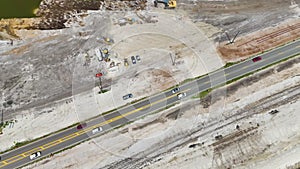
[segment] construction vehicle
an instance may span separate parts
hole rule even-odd
[[[233,39],[232,40],[227,32],[225,32],[225,33],[228,40],[227,46],[229,44],[235,43],[234,42],[240,32],[239,30],[236,35],[235,35]]]
[[[110,68],[112,68],[116,66],[115,62],[113,60],[110,64]]]
[[[101,56],[102,57],[104,61],[108,62],[108,58],[110,55],[109,50],[107,48],[103,48],[105,49],[100,50]]]
[[[124,60],[124,66],[128,67],[127,66],[129,65],[128,60],[126,57]]]
[[[176,8],[177,4],[176,0],[155,0],[154,2],[154,6],[157,7],[158,7],[158,3],[161,3],[165,5],[164,9],[172,9]]]
[[[99,40],[104,43],[108,45],[112,45],[114,42],[114,40],[108,37],[100,37],[102,38],[97,38],[97,40]]]

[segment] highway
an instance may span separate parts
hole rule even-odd
[[[9,169],[23,166],[33,161],[29,157],[33,152],[41,151],[42,156],[37,159],[50,155],[50,154],[79,143],[92,137],[100,135],[104,132],[137,119],[148,114],[162,110],[171,105],[180,101],[177,97],[178,92],[174,94],[169,90],[125,107],[100,117],[98,117],[88,122],[86,127],[80,130],[77,129],[76,126],[49,136],[14,150],[1,154],[0,169]],[[300,41],[296,41],[294,42],[261,55],[262,60],[254,62],[250,59],[234,65],[230,67],[216,71],[193,81],[184,84],[180,86],[181,92],[186,92],[187,98],[194,96],[199,93],[213,87],[226,83],[226,82],[244,75],[289,57],[300,53]],[[95,135],[91,132],[94,128],[102,126],[103,130]]]

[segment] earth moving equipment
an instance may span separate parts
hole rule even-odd
[[[103,42],[107,44],[108,45],[112,45],[114,42],[114,40],[108,37],[103,37]]]
[[[127,58],[125,58],[124,61],[124,66],[126,66],[126,68],[129,64]]]
[[[228,40],[228,43],[226,45],[234,43],[235,40],[240,32],[239,30],[236,35],[235,35],[233,39],[232,40],[227,32],[225,32],[225,33]]]
[[[154,6],[157,7],[159,2],[160,3],[161,3],[165,5],[164,9],[172,9],[176,8],[177,4],[176,0],[155,0],[154,2]]]
[[[101,53],[101,55],[104,61],[108,62],[111,60],[109,58],[110,54],[108,49],[106,48],[105,48],[100,51]]]

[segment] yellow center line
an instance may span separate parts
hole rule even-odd
[[[2,165],[0,165],[0,168],[5,166],[9,164],[22,159],[26,157],[35,152],[40,150],[44,150],[49,148],[66,141],[83,134],[97,127],[103,126],[107,124],[111,123],[118,120],[122,118],[130,115],[147,108],[151,106],[159,103],[168,99],[176,96],[178,94],[173,94],[175,95],[172,95],[163,99],[157,101],[153,103],[146,105],[142,107],[126,113],[108,120],[99,124],[95,125],[80,131],[76,132],[72,134],[59,139],[48,143],[42,146],[37,147],[24,153],[17,155],[8,159],[1,161]],[[284,54],[284,52],[281,52],[276,55],[279,55]],[[226,76],[230,75],[232,73],[226,73]],[[186,92],[190,90],[189,88],[188,90],[183,91],[181,92]],[[205,82],[204,83],[204,84],[209,83],[209,81]],[[244,67],[247,68],[250,66],[248,65]],[[300,47],[300,46],[295,47],[298,48]],[[25,155],[28,154],[30,154],[29,155]]]
[[[35,147],[37,148],[34,148],[30,150],[23,153],[25,156],[26,158],[26,154],[27,156],[32,154],[33,153],[41,150],[41,148],[39,147]]]
[[[9,164],[8,163],[4,161],[0,162],[3,164],[0,165],[0,169],[1,168],[5,166]]]
[[[60,140],[56,140],[51,142],[50,142],[44,145],[43,144],[44,149],[48,149],[48,148],[52,147],[52,145],[57,143],[58,144],[62,142]]]
[[[89,127],[85,129],[66,136],[57,140],[53,141],[43,145],[30,150],[26,152],[15,156],[10,158],[3,161],[2,160],[3,165],[0,166],[1,167],[3,167],[9,164],[13,163],[26,157],[37,151],[42,150],[44,150],[54,146],[71,139],[90,131],[95,128],[98,127],[100,127],[110,123],[118,120],[135,113],[147,108],[153,105],[157,104],[173,97],[177,96],[177,94],[173,94],[175,95],[172,95],[162,99],[146,105],[139,108],[131,111],[124,114],[122,114],[106,121],[102,122],[99,124]],[[186,92],[190,90],[191,89],[188,89],[181,92]]]
[[[23,154],[18,154],[20,155],[17,155],[4,161],[1,161],[7,164],[4,165],[3,166],[7,165],[11,163],[13,163],[22,159],[25,158]]]
[[[58,140],[62,140],[63,143],[63,140],[69,140],[73,138],[79,136],[75,133],[68,135]]]

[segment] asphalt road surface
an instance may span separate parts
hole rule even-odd
[[[94,119],[88,122],[85,128],[78,130],[76,126],[39,140],[20,148],[13,150],[1,155],[0,168],[3,169],[8,169],[20,167],[34,161],[29,158],[30,154],[40,151],[42,155],[36,159],[48,156],[53,153],[81,142],[95,136],[100,135],[107,131],[143,116],[147,114],[162,110],[168,106],[181,101],[177,98],[178,93],[173,93],[170,91],[163,92],[154,96],[130,105],[108,114]],[[261,61],[254,62],[250,59],[227,68],[216,71],[199,79],[190,82],[180,86],[180,93],[187,93],[186,98],[181,98],[184,100],[210,88],[223,84],[230,80],[234,79],[264,67],[271,64],[300,53],[300,41],[296,41],[294,42],[261,55]],[[95,134],[92,133],[92,130],[100,126],[103,130]]]

